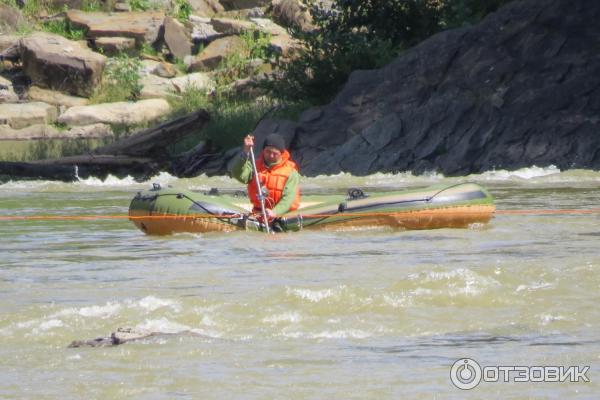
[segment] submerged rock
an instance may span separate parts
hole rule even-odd
[[[135,328],[119,328],[108,337],[100,337],[88,340],[75,340],[68,346],[69,348],[92,347],[108,347],[120,345],[130,342],[148,339],[155,337],[184,336],[201,337],[205,337],[206,336],[190,330],[187,330],[175,332],[158,332]]]

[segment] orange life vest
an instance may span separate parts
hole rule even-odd
[[[264,161],[264,155],[262,152],[256,161],[256,166],[261,187],[266,187],[268,194],[265,198],[265,207],[272,209],[281,199],[285,185],[289,176],[295,171],[299,171],[296,163],[290,159],[290,153],[285,149],[282,153],[282,159],[280,163],[271,167],[267,167]],[[261,207],[255,178],[253,174],[251,181],[248,184],[248,195],[256,210],[260,210]],[[300,193],[299,188],[297,188],[294,200],[288,211],[296,210],[300,204]]]

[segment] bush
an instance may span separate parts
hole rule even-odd
[[[90,104],[134,100],[138,99],[142,88],[140,80],[141,64],[140,59],[130,57],[124,54],[110,60],[105,69],[103,75],[102,83],[90,100]]]

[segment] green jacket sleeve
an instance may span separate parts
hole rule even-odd
[[[288,178],[284,187],[281,199],[275,206],[272,211],[278,216],[279,216],[288,212],[295,198],[296,194],[300,181],[300,174],[297,172],[293,172]]]
[[[230,172],[232,177],[240,182],[244,184],[248,184],[252,178],[253,172],[252,164],[249,158],[242,153],[238,157],[236,161],[233,165]]]

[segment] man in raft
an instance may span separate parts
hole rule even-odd
[[[277,134],[270,134],[265,138],[262,151],[256,159],[256,166],[260,183],[265,200],[265,208],[268,219],[272,220],[290,211],[296,210],[300,204],[300,191],[299,187],[300,177],[296,163],[290,159],[290,154],[286,148],[284,138]],[[254,137],[249,135],[244,138],[243,145],[243,151],[231,170],[232,177],[247,185],[248,195],[253,205],[253,213],[261,215],[261,206],[252,164],[250,157],[250,151],[254,144]]]

